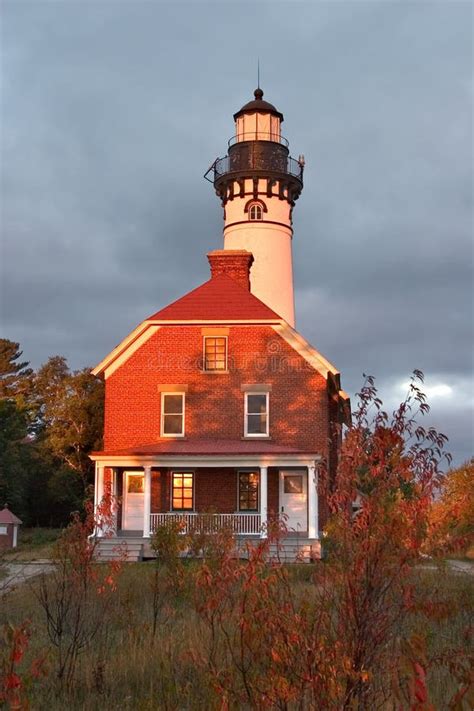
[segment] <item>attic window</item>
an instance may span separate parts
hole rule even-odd
[[[227,370],[227,337],[204,337],[204,371],[223,371]]]
[[[262,207],[260,203],[251,203],[248,209],[249,221],[259,221],[263,220],[263,211]]]

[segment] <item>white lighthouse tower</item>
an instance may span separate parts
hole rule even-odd
[[[213,182],[224,209],[224,250],[247,250],[253,254],[254,262],[251,273],[251,292],[281,316],[294,328],[295,323],[292,254],[292,211],[303,187],[303,159],[295,160],[289,156],[288,142],[281,134],[282,115],[274,106],[263,99],[263,91],[259,88],[254,91],[254,99],[245,105],[234,115],[235,125],[235,134],[228,144],[228,155],[214,162],[205,177]],[[213,172],[212,179],[207,176]]]

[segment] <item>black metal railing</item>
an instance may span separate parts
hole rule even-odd
[[[227,174],[254,170],[273,173],[284,173],[292,176],[303,182],[303,166],[300,162],[289,156],[281,158],[277,161],[269,161],[264,157],[249,156],[248,160],[241,160],[237,161],[233,160],[231,156],[228,155],[222,158],[218,158],[206,173],[204,177],[211,182],[214,182]],[[207,176],[212,172],[212,177]]]

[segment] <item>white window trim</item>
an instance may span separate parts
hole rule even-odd
[[[258,438],[269,437],[270,420],[269,399],[269,392],[261,391],[257,392],[244,392],[244,436],[250,438]],[[266,433],[248,433],[248,414],[259,414],[257,413],[248,413],[248,397],[256,395],[264,395],[266,399]]]
[[[228,373],[228,336],[224,335],[203,335],[203,371],[207,373]],[[206,338],[218,339],[216,338],[225,339],[225,369],[210,369],[206,368]]]
[[[180,469],[176,470],[171,470],[170,483],[170,512],[177,513],[183,513],[183,514],[196,512],[196,473],[194,469]],[[173,482],[175,474],[188,474],[192,475],[193,484],[192,489],[192,509],[175,509],[173,505],[173,495],[174,489]]]
[[[184,392],[173,392],[167,391],[165,392],[161,392],[161,424],[160,433],[161,437],[178,438],[185,436],[185,423],[186,395]],[[170,395],[174,396],[181,395],[183,404],[181,416],[182,416],[182,433],[164,433],[164,423],[165,419],[164,406],[165,396]],[[166,413],[169,414],[174,414],[172,413]]]

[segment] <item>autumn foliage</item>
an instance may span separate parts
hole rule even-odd
[[[428,711],[434,708],[432,688],[438,677],[445,686],[443,708],[464,711],[474,708],[472,601],[467,577],[461,586],[451,571],[436,567],[436,559],[426,557],[426,551],[445,551],[445,541],[470,534],[469,466],[460,473],[443,474],[445,437],[432,428],[423,428],[418,421],[428,410],[421,388],[422,374],[414,373],[405,401],[390,415],[384,411],[372,378],[365,380],[351,427],[345,432],[337,473],[331,480],[323,468],[318,472],[319,492],[327,497],[330,515],[323,537],[324,559],[315,565],[283,565],[278,552],[286,531],[284,521],[270,521],[266,538],[238,548],[232,532],[203,523],[187,531],[178,520],[158,529],[152,541],[157,561],[129,570],[137,600],[123,583],[123,562],[98,563],[95,531],[110,532],[114,513],[108,489],[97,515],[75,516],[57,548],[54,574],[43,577],[34,589],[49,644],[47,660],[48,677],[42,676],[41,653],[25,661],[36,630],[31,623],[5,629],[5,640],[0,649],[0,703],[9,708],[26,708],[35,684],[49,684],[64,702],[81,693],[80,668],[89,656],[97,660],[90,674],[94,698],[87,707],[82,695],[76,708],[122,707],[121,693],[126,690],[127,708],[204,708],[219,711],[234,709]],[[137,679],[132,692],[128,685],[139,653]],[[452,618],[460,628],[456,636],[449,637]],[[417,584],[424,575],[431,575],[429,586]],[[120,672],[123,687],[113,696]],[[114,658],[121,649],[123,668]],[[111,630],[116,630],[118,642],[114,648]],[[437,644],[432,646],[432,631],[437,631]]]
[[[474,555],[474,461],[464,463],[461,467],[448,472],[442,481],[440,495],[432,504],[429,521],[430,529],[429,548],[431,552],[440,554],[453,553]]]

